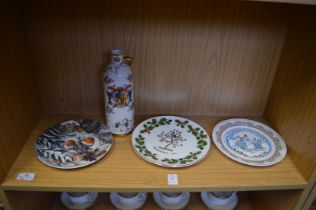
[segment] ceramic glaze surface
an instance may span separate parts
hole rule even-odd
[[[214,210],[232,210],[237,206],[238,202],[238,197],[236,192],[232,192],[232,193],[229,197],[223,198],[219,198],[213,195],[215,194],[208,192],[201,192],[201,198],[203,202],[209,209]]]
[[[88,199],[86,199],[86,201],[81,204],[76,204],[72,202],[70,197],[68,193],[67,192],[63,192],[62,194],[61,192],[61,200],[63,204],[68,208],[66,209],[73,210],[83,210],[91,208],[97,201],[98,193],[94,192],[91,192],[87,193],[88,197]]]
[[[261,123],[255,121],[244,119],[229,119],[221,122],[214,127],[212,135],[214,141],[217,147],[226,155],[232,159],[238,162],[254,166],[267,166],[275,164],[281,161],[285,157],[287,150],[286,146],[282,137],[269,127]]]
[[[103,82],[104,80],[104,85],[106,117],[106,121],[107,125],[110,129],[113,134],[126,134],[130,132],[133,128],[134,124],[134,106],[133,91],[132,72],[130,67],[127,63],[123,55],[121,50],[112,50],[111,63],[107,67],[104,73]]]
[[[144,204],[147,198],[147,193],[144,192],[136,193],[136,195],[132,197],[124,197],[119,194],[121,193],[112,192],[114,193],[110,193],[110,199],[113,205],[120,210],[133,210],[140,209]]]
[[[70,169],[83,167],[91,164],[102,158],[110,149],[112,145],[112,136],[110,130],[105,125],[93,120],[80,119],[78,120],[70,120],[53,126],[45,130],[38,138],[35,144],[35,149],[37,157],[40,161],[51,167],[63,169]]]
[[[132,135],[132,146],[138,155],[150,162],[161,166],[170,167],[186,167],[198,163],[207,156],[211,148],[210,140],[206,131],[196,123],[184,118],[173,116],[161,116],[148,119],[139,124],[135,129]]]
[[[158,206],[163,209],[168,210],[180,210],[185,208],[189,202],[190,200],[190,194],[191,193],[187,192],[180,193],[180,195],[176,197],[171,197],[167,200],[165,196],[164,196],[162,192],[154,192],[153,195],[153,197]]]

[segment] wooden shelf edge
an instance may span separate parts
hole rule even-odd
[[[17,186],[2,184],[1,188],[4,190],[21,191],[39,191],[56,192],[65,191],[76,192],[80,192],[89,190],[89,192],[102,192],[106,193],[111,192],[139,192],[137,191],[146,192],[150,192],[173,191],[184,192],[189,191],[189,192],[212,191],[251,191],[274,190],[290,190],[303,189],[306,187],[307,183],[299,185],[279,186],[271,185],[247,187],[240,186],[236,187],[211,187],[213,186],[195,188],[197,187],[152,187],[149,189],[148,187],[144,188],[138,187],[130,188],[132,187],[126,188],[122,187],[118,188],[112,187],[108,189],[101,186],[95,187],[89,187],[63,186],[28,186],[27,188],[24,186]]]
[[[277,3],[281,3],[296,4],[311,5],[316,5],[316,0],[243,0],[246,1],[263,2]]]
[[[130,136],[122,137],[114,137],[115,144],[110,153],[103,159],[89,167],[69,171],[65,171],[48,167],[38,161],[34,154],[34,143],[39,134],[49,126],[53,125],[58,122],[75,118],[82,117],[103,121],[103,116],[80,116],[67,115],[63,116],[46,116],[41,118],[1,186],[5,190],[30,191],[91,191],[100,192],[133,191],[155,192],[160,191],[188,191],[192,192],[209,191],[241,191],[274,190],[304,189],[307,184],[306,180],[302,176],[289,156],[288,156],[280,163],[274,166],[265,168],[259,168],[246,166],[235,162],[225,156],[212,144],[212,150],[209,156],[200,163],[195,166],[183,169],[168,169],[152,165],[144,161],[135,154],[130,147]],[[199,124],[206,129],[210,136],[213,127],[217,122],[230,117],[212,116],[208,116],[190,117],[186,116]],[[16,180],[16,175],[21,172],[31,172],[36,174],[34,181],[20,181]],[[166,181],[166,176],[171,173],[177,173],[181,183],[177,186],[169,186]],[[140,122],[149,116],[140,116],[136,118],[136,122]],[[260,117],[248,117],[260,121],[265,121]]]

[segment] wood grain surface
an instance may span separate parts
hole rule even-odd
[[[315,200],[309,209],[310,210],[316,210],[316,203]]]
[[[34,74],[30,66],[27,48],[27,41],[20,9],[18,4],[14,1],[4,1],[1,3],[0,16],[0,23],[1,27],[0,40],[0,74],[1,72],[0,81],[0,152],[1,156],[0,161],[0,181],[1,183],[17,156],[39,118],[40,110],[39,96],[37,90]]]
[[[309,10],[304,10],[299,13],[292,19],[292,23],[280,62],[278,70],[267,106],[265,113],[268,122],[272,124],[285,139],[291,156],[306,179],[309,179],[316,168],[316,138],[314,134],[316,127],[316,58],[316,7]]]
[[[293,198],[288,200],[298,200],[296,207],[286,202],[281,202],[282,209],[293,209],[291,208],[301,209],[304,203],[316,181],[316,146],[315,148],[316,139],[314,133],[316,129],[316,41],[316,7],[306,7],[299,10],[292,10],[292,13],[297,12],[289,21],[290,25],[288,34],[280,61],[276,77],[274,82],[265,113],[267,120],[286,140],[289,154],[306,180],[309,180],[308,185],[301,194],[293,194]],[[273,194],[270,199],[275,202]],[[270,201],[266,200],[264,202],[268,203]]]
[[[118,210],[112,204],[110,200],[109,195],[108,193],[103,193],[99,195],[98,200],[96,204],[91,210]],[[189,203],[186,207],[185,210],[207,210],[209,209],[205,206],[200,197],[200,193],[191,193],[191,195]],[[235,210],[252,210],[251,202],[250,202],[248,194],[243,192],[239,192],[241,193],[238,193],[239,202]],[[141,209],[142,210],[161,210],[161,209],[155,202],[152,196],[153,196],[152,193],[148,193],[147,199],[144,205]],[[67,210],[67,208],[61,203],[60,199],[60,195],[61,194],[57,193],[52,207],[51,210]]]
[[[279,190],[281,191],[263,191],[251,192],[250,195],[251,201],[254,209],[259,210],[298,210],[297,205],[301,196],[303,190],[291,190],[283,191]]]
[[[5,176],[25,141],[27,142],[3,184],[6,194],[1,191],[0,198],[8,198],[15,209],[23,209],[25,204],[33,205],[32,209],[40,209],[40,203],[33,202],[39,198],[47,206],[52,195],[41,191],[140,191],[263,190],[288,189],[292,190],[257,192],[251,194],[254,209],[300,209],[309,195],[314,193],[316,157],[315,139],[312,132],[316,129],[316,58],[316,18],[315,7],[306,7],[228,0],[169,1],[165,0],[104,1],[100,0],[56,1],[43,2],[30,0],[22,10],[16,1],[5,1],[1,5],[0,22],[3,29],[0,34],[0,68],[1,72],[0,87],[0,181]],[[213,146],[211,154],[201,163],[192,167],[178,170],[161,168],[145,162],[134,154],[129,145],[130,137],[117,137],[112,151],[103,159],[92,166],[77,170],[63,171],[43,166],[34,155],[34,142],[39,134],[48,126],[59,121],[72,118],[79,115],[104,114],[103,101],[102,72],[107,61],[107,51],[114,48],[123,48],[134,58],[134,74],[136,113],[140,114],[167,113],[172,114],[261,116],[265,108],[265,116],[274,128],[278,130],[285,139],[289,148],[289,154],[283,162],[272,167],[256,168],[238,164],[227,158]],[[192,117],[210,132],[215,123],[224,118]],[[36,178],[32,183],[14,180],[19,172],[36,172]],[[41,109],[47,114],[77,114],[72,116],[43,117],[27,141],[27,137],[40,116]],[[170,173],[177,173],[180,179],[180,185],[172,188],[166,184],[166,176]],[[191,209],[202,209],[201,201],[194,201]],[[266,109],[266,104],[275,73],[278,68]],[[41,192],[19,192],[10,190],[33,190]],[[91,117],[102,121],[103,116]],[[148,209],[153,207],[150,201]]]
[[[113,146],[110,152],[104,158],[93,165],[81,169],[71,170],[63,170],[51,168],[43,164],[36,158],[34,150],[34,142],[44,129],[58,122],[76,118],[80,116],[63,116],[59,117],[51,117],[43,118],[37,125],[8,175],[2,186],[6,190],[64,191],[96,191],[101,192],[124,191],[147,191],[151,192],[156,191],[213,191],[230,190],[235,191],[277,189],[295,189],[304,188],[306,183],[289,156],[278,164],[270,167],[252,167],[237,163],[225,156],[213,145],[210,153],[201,163],[187,168],[177,169],[171,169],[165,168],[151,164],[145,161],[136,154],[131,147],[130,143],[131,139],[130,135],[123,137],[115,137]],[[209,134],[216,122],[225,119],[222,117],[191,117],[189,118],[197,122],[206,129]],[[16,175],[21,172],[29,172],[37,174],[35,179],[30,182],[20,181],[16,180]],[[179,185],[173,186],[167,184],[167,174],[178,174],[179,181]],[[86,117],[103,121],[103,117],[86,116]],[[138,117],[138,123],[142,119],[146,117]]]
[[[5,207],[6,209],[7,210],[12,210],[12,208],[8,199],[4,190],[2,189],[0,189],[0,195],[1,207]]]
[[[102,76],[103,70],[107,62],[107,52],[114,48],[121,48],[134,58],[134,87],[136,110],[137,114],[155,114],[160,113],[202,115],[232,115],[259,116],[263,113],[283,44],[285,33],[284,15],[287,5],[279,5],[229,0],[200,0],[196,1],[186,0],[159,0],[109,1],[95,0],[89,1],[79,0],[75,1],[31,1],[27,5],[27,26],[32,54],[38,76],[38,81],[44,112],[52,114],[104,114]]]
[[[32,192],[12,191],[6,191],[5,193],[10,203],[9,207],[5,206],[5,210],[50,210],[52,203],[52,198],[53,200],[54,193],[50,192],[44,192],[46,193],[40,192]]]
[[[248,1],[257,1],[264,2],[279,3],[283,3],[298,4],[314,5],[316,5],[316,0],[245,0]]]
[[[308,210],[308,209],[312,210],[316,210],[316,184],[314,184],[313,189],[312,188],[311,192],[308,197],[304,203],[304,205],[302,209],[303,210]]]

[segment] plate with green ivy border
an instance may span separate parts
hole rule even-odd
[[[139,124],[134,130],[132,136],[132,146],[134,150],[140,157],[149,162],[160,166],[174,168],[188,167],[197,163],[204,159],[209,154],[211,147],[211,141],[206,131],[199,125],[191,120],[175,116],[161,116],[148,119]]]

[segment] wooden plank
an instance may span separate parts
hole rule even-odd
[[[12,208],[11,204],[10,204],[8,199],[4,190],[0,189],[0,193],[1,207],[3,207],[7,210],[12,210]]]
[[[88,1],[79,0],[74,4],[68,1],[32,1],[28,6],[27,26],[32,54],[36,63],[39,86],[44,112],[52,114],[104,114],[102,78],[102,73],[107,61],[107,51],[116,48],[121,48],[134,57],[135,111],[139,114],[153,114],[160,113],[202,115],[226,115],[261,116],[265,106],[280,55],[286,30],[283,17],[284,17],[286,5],[256,4],[232,0],[228,1],[191,0],[113,1]]]
[[[275,209],[276,210],[287,210],[291,209],[292,210],[297,209],[297,204],[300,198],[303,191],[304,190],[289,190],[283,191],[285,190],[279,191],[265,191],[251,192],[250,195],[251,201],[254,209],[259,210]]]
[[[40,104],[34,75],[32,71],[28,55],[27,46],[26,41],[27,41],[19,5],[16,1],[5,1],[1,3],[0,16],[0,24],[3,29],[0,34],[0,70],[1,74],[0,81],[0,152],[1,156],[0,163],[0,181],[1,183],[20,151],[39,118],[40,112]]]
[[[309,179],[316,167],[316,147],[312,145],[316,140],[314,133],[316,129],[316,63],[315,56],[316,58],[316,7],[309,10],[301,10],[294,18],[290,19],[291,25],[287,40],[284,47],[283,53],[281,57],[279,67],[269,99],[265,113],[267,120],[283,135],[287,142],[291,156],[306,179]]]
[[[314,180],[310,180],[308,185],[302,190],[274,191],[268,191],[252,192],[250,193],[252,202],[255,209],[261,209],[263,210],[268,209],[272,209],[285,210],[292,209],[299,210],[304,209],[308,210],[308,202],[312,202],[309,200],[314,195],[309,195],[312,190],[313,185],[309,183],[315,183],[315,178]]]
[[[310,7],[305,7],[298,10],[290,10],[291,14],[295,12],[295,16],[290,15],[289,24],[289,32],[286,40],[276,76],[265,112],[265,116],[269,122],[286,140],[288,147],[288,151],[293,160],[302,174],[308,182],[308,185],[302,193],[296,195],[288,200],[297,200],[295,209],[301,209],[311,190],[316,180],[316,147],[314,146],[316,139],[314,133],[316,129],[316,70],[316,43],[315,39],[316,35],[316,8]],[[290,209],[295,207],[291,203],[281,202],[284,209]],[[265,197],[268,199],[275,200],[274,195]],[[269,203],[269,200],[264,200],[263,203]]]
[[[310,208],[310,210],[316,210],[316,203],[314,202]]]
[[[116,209],[111,203],[108,193],[101,193],[96,204],[91,210],[116,210]],[[188,205],[185,209],[186,210],[205,210],[209,209],[205,206],[200,197],[200,193],[191,193],[191,196],[190,201]],[[237,208],[236,206],[235,210],[252,210],[252,207],[247,193],[238,193],[239,202]],[[144,210],[159,210],[161,209],[155,202],[152,197],[152,193],[149,193],[146,201],[144,205],[141,209]],[[60,202],[60,194],[57,194],[56,198],[55,196],[55,201],[51,209],[52,210],[64,210],[68,209]]]
[[[302,209],[303,210],[308,210],[308,209],[312,210],[316,210],[316,184],[314,184],[313,189],[312,189],[310,194],[306,200]]]
[[[298,4],[314,5],[316,5],[316,0],[244,0],[247,1],[253,1],[264,2],[279,3],[283,3]]]
[[[37,210],[50,209],[50,207],[52,203],[53,193],[49,192],[30,192],[10,191],[5,191],[6,195],[9,201],[12,208],[12,210],[24,210],[28,209],[33,210]]]
[[[38,124],[31,135],[6,179],[2,185],[4,189],[19,190],[54,191],[97,191],[101,192],[122,191],[171,191],[175,190],[182,191],[214,191],[229,190],[233,191],[248,190],[281,189],[289,189],[304,188],[306,183],[289,156],[288,156],[280,163],[274,166],[261,168],[248,166],[237,163],[229,159],[213,146],[210,155],[200,163],[191,167],[180,169],[168,169],[148,163],[135,154],[130,145],[130,135],[123,137],[115,137],[113,148],[106,157],[90,167],[74,170],[61,170],[48,167],[36,159],[34,152],[34,142],[44,129],[58,122],[68,119],[78,118],[80,116],[63,116],[59,117],[51,117],[43,118]],[[189,117],[201,125],[210,133],[214,125],[225,118],[221,117]],[[21,172],[31,172],[36,174],[35,179],[30,182],[20,181],[16,180],[16,175]],[[167,175],[175,173],[179,175],[179,186],[169,186],[167,183]],[[85,116],[91,118],[103,121],[103,117],[99,116]],[[146,117],[138,117],[138,122]],[[261,120],[263,118],[254,118]]]

